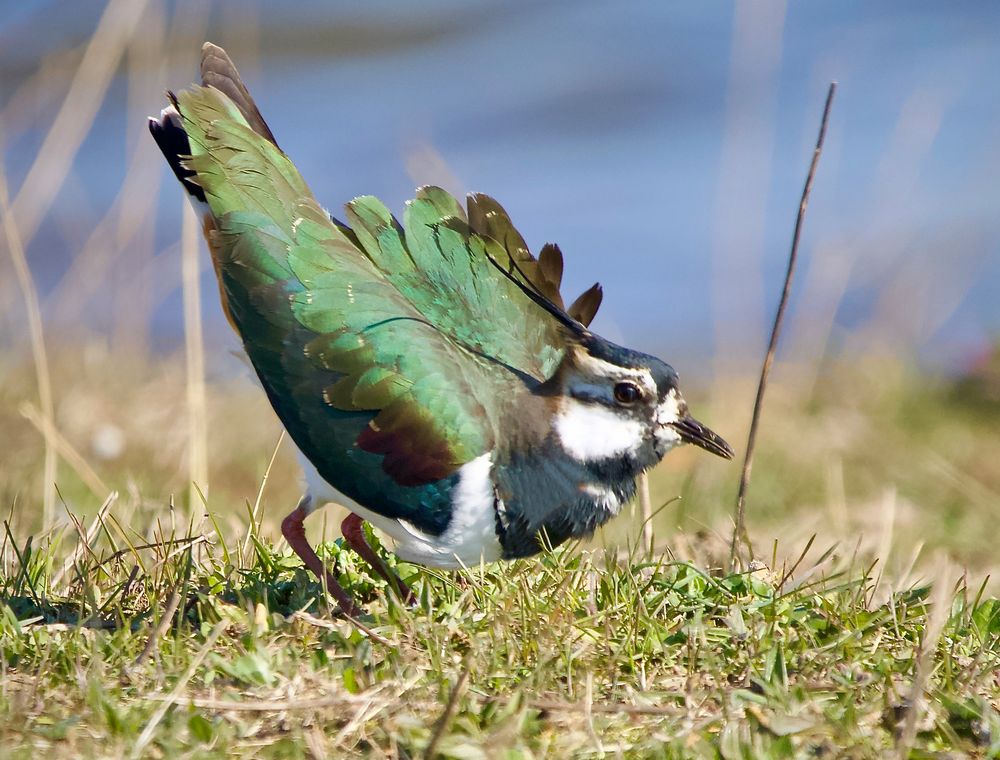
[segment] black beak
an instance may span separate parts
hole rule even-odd
[[[690,416],[685,416],[668,425],[679,434],[682,441],[686,443],[691,443],[725,459],[733,459],[735,454],[730,445],[718,435]]]

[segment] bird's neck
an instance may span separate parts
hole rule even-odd
[[[527,556],[538,552],[542,545],[556,546],[569,539],[585,537],[620,512],[624,505],[635,496],[637,475],[644,469],[639,459],[629,456],[620,456],[610,459],[582,461],[564,448],[554,433],[533,446],[498,453],[493,473],[498,501],[498,535],[507,558]]]

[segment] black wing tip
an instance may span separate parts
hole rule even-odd
[[[205,203],[207,199],[203,189],[192,180],[195,175],[194,171],[184,166],[183,161],[190,157],[190,142],[181,122],[176,97],[171,91],[166,94],[172,105],[162,111],[160,117],[149,117],[148,122],[149,131],[173,172],[188,193],[197,201]]]

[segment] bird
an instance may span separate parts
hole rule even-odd
[[[358,196],[346,204],[342,221],[321,206],[269,128],[227,52],[207,41],[201,55],[201,84],[167,95],[169,105],[149,121],[149,131],[198,213],[217,279],[223,311],[238,335],[271,405],[298,451],[305,482],[303,497],[280,525],[289,545],[349,615],[360,610],[353,597],[326,568],[304,536],[304,518],[331,501],[350,510],[341,528],[345,539],[406,600],[413,594],[368,544],[363,529],[365,520],[393,539],[395,555],[408,563],[452,569],[532,556],[566,541],[591,535],[635,496],[638,478],[677,445],[692,444],[728,460],[735,455],[729,443],[690,415],[673,368],[660,359],[602,338],[589,328],[604,295],[597,283],[566,307],[560,292],[564,257],[556,244],[544,244],[534,256],[502,206],[487,194],[471,193],[464,204],[438,186],[419,187],[399,220],[374,196]]]

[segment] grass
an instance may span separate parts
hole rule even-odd
[[[82,553],[63,588],[49,588],[55,542],[19,546],[4,578],[5,603],[0,630],[3,665],[0,740],[18,756],[112,757],[257,756],[277,757],[420,756],[436,735],[436,754],[443,757],[561,757],[585,755],[691,757],[882,756],[893,750],[910,710],[917,711],[915,748],[1000,754],[997,672],[1000,666],[1000,603],[953,577],[937,595],[944,623],[939,636],[927,639],[933,591],[921,584],[881,596],[873,573],[858,565],[831,566],[827,555],[790,570],[715,576],[687,562],[564,550],[532,562],[446,575],[404,566],[399,568],[420,594],[416,609],[400,608],[333,543],[323,545],[328,558],[368,602],[362,629],[332,615],[317,584],[292,556],[251,535],[252,552],[244,558],[218,534],[198,542],[128,548],[112,518]],[[925,692],[912,690],[923,648],[932,662]],[[450,701],[455,714],[442,725]]]
[[[0,742],[9,757],[215,757],[541,757],[596,756],[655,757],[929,757],[941,752],[1000,757],[1000,605],[985,574],[991,569],[988,496],[996,486],[993,386],[898,377],[898,394],[836,393],[865,376],[831,368],[826,385],[797,407],[780,390],[764,427],[748,517],[760,561],[751,572],[725,575],[727,523],[735,472],[687,452],[674,454],[653,479],[654,502],[682,494],[657,515],[657,551],[622,551],[641,531],[624,517],[587,547],[568,547],[532,560],[450,574],[401,565],[398,569],[420,594],[417,608],[401,608],[334,540],[321,543],[326,558],[364,600],[367,613],[358,628],[332,611],[318,584],[274,536],[297,491],[293,466],[283,448],[268,471],[277,435],[264,401],[245,381],[216,379],[208,385],[212,491],[192,510],[169,495],[184,492],[185,448],[167,421],[184,407],[184,373],[170,362],[143,367],[101,360],[55,363],[56,386],[87,409],[94,425],[121,424],[128,445],[117,460],[102,462],[87,447],[92,433],[63,408],[60,430],[118,496],[104,505],[64,463],[59,471],[64,520],[43,530],[37,519],[36,482],[41,443],[37,430],[11,413],[4,422],[20,452],[0,483],[12,508],[5,524],[0,572]],[[8,368],[5,403],[30,390],[30,371]],[[333,536],[333,511],[311,520],[315,539]],[[831,488],[828,461],[839,450],[842,488]],[[886,510],[886,478],[899,474],[894,506]],[[921,465],[937,456],[949,467],[925,471]],[[92,405],[111,398],[104,421]],[[884,508],[872,526],[872,503]],[[932,547],[919,553],[917,535]],[[260,521],[249,517],[258,498]]]

